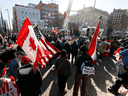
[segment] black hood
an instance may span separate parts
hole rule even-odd
[[[30,64],[24,64],[24,65],[17,69],[16,76],[17,74],[18,79],[24,79],[29,78],[30,75],[34,74],[34,71],[32,70],[34,70],[32,65]]]

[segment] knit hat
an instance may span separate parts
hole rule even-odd
[[[26,64],[30,62],[31,61],[29,57],[27,56],[22,56],[21,60],[22,64]]]
[[[0,77],[4,76],[6,72],[6,68],[4,64],[5,63],[0,63]]]

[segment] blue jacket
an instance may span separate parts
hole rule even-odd
[[[123,50],[125,51],[120,52],[120,56],[121,54],[123,56],[122,60],[125,67],[128,67],[128,49]]]
[[[10,62],[9,67],[9,75],[15,76],[14,77],[16,80],[16,71],[19,67],[19,66],[18,62],[14,59]]]

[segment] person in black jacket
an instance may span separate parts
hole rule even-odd
[[[41,94],[42,84],[42,75],[38,67],[37,68],[36,73],[34,73],[34,68],[32,64],[30,63],[26,63],[28,64],[25,64],[19,68],[17,70],[18,84],[19,89],[21,94],[21,96],[39,96]]]
[[[76,62],[76,58],[78,53],[78,46],[76,42],[75,40],[71,46],[72,52],[71,50],[72,56],[72,65],[73,63],[73,59],[75,56],[75,60]]]
[[[68,59],[70,59],[71,47],[69,43],[68,44],[68,40],[64,45],[64,49],[67,51]]]
[[[81,55],[77,57],[75,64],[76,68],[77,66],[76,70],[75,79],[75,83],[74,87],[73,96],[78,96],[78,94],[79,86],[82,79],[81,92],[81,96],[85,96],[86,91],[86,87],[88,78],[88,75],[84,75],[82,74],[80,68],[81,70],[81,66],[83,62],[83,60],[86,60],[92,62],[92,58],[87,54],[87,50],[86,46],[82,45],[80,48],[80,51],[83,53]]]
[[[62,48],[62,47],[59,41],[56,41],[56,45],[55,43],[56,48],[58,48],[61,52]],[[57,58],[60,54],[60,53],[59,51],[57,54]]]

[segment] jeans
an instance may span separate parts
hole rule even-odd
[[[85,95],[86,91],[86,87],[88,78],[88,75],[83,75],[79,72],[76,71],[75,78],[74,92],[72,93],[75,93],[77,96],[79,88],[79,86],[82,79],[81,91],[81,95]]]

